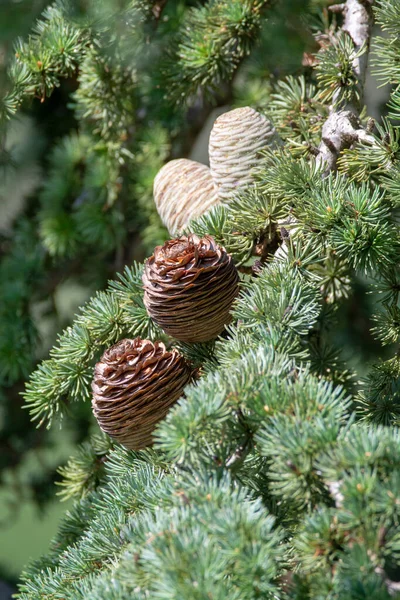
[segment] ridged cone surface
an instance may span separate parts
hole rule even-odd
[[[94,372],[92,406],[94,414],[101,429],[129,449],[138,450],[152,444],[152,433],[157,423],[164,418],[170,408],[181,396],[184,388],[191,378],[191,370],[183,357],[175,350],[166,350],[163,343],[137,339],[124,339],[105,351],[100,361],[96,364]]]
[[[164,331],[178,340],[185,342],[203,342],[213,339],[219,335],[230,320],[230,309],[238,291],[238,273],[230,255],[209,236],[200,239],[196,234],[168,241],[165,245],[156,247],[153,255],[146,261],[143,279],[145,292],[144,302],[150,316]]]
[[[193,219],[203,214],[213,206],[219,203],[216,187],[212,178],[210,170],[207,166],[188,159],[177,159],[166,163],[158,173],[154,181],[154,198],[158,213],[171,235],[175,235],[179,232]]]
[[[218,190],[218,194],[221,201],[229,201],[237,189],[250,184],[254,178],[254,169],[260,161],[259,153],[263,148],[276,142],[276,132],[271,122],[265,117],[250,107],[245,107],[232,110],[223,114],[216,119],[210,135],[209,146],[210,171]]]

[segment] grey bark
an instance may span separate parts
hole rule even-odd
[[[365,44],[367,51],[353,61],[353,67],[358,79],[358,82],[362,93],[364,87],[368,60],[371,32],[373,21],[372,5],[374,0],[347,0],[344,11],[344,21],[343,30],[349,34],[354,43],[356,51],[360,50]]]
[[[358,141],[373,144],[375,139],[368,132],[361,128],[356,105],[352,103],[347,105],[344,109],[332,111],[322,129],[322,138],[316,160],[318,164],[325,166],[325,175],[336,169],[337,160],[340,152]],[[343,11],[344,19],[343,30],[349,34],[353,41],[356,52],[364,47],[365,51],[362,55],[354,59],[353,64],[354,72],[357,78],[360,102],[362,102],[368,59],[373,18],[372,7],[374,0],[347,0],[345,4],[335,6],[336,11],[339,7]]]

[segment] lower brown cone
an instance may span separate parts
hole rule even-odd
[[[162,246],[156,247],[153,255],[146,261],[143,279],[145,292],[144,302],[149,314],[165,332],[182,342],[204,342],[214,339],[223,331],[224,327],[231,319],[230,312],[233,302],[239,291],[238,284],[239,278],[237,270],[230,255],[209,236],[201,238],[193,234],[168,241]]]
[[[92,403],[93,411],[101,429],[127,448],[138,450],[153,444],[152,433],[157,423],[164,418],[170,408],[180,397],[186,384],[191,380],[192,370],[182,356],[175,350],[167,351],[163,343],[137,339],[124,339],[105,351],[100,361],[96,364],[92,386],[93,396]]]

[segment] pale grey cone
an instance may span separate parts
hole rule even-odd
[[[209,154],[211,174],[218,190],[218,194],[221,201],[229,201],[237,189],[244,187],[253,181],[255,169],[260,160],[259,154],[262,149],[270,145],[278,143],[278,137],[272,123],[264,116],[249,106],[232,110],[221,115],[215,122],[210,135],[209,146]]]
[[[182,231],[189,221],[201,215],[219,202],[217,191],[209,167],[188,159],[177,159],[166,163],[158,173],[154,181],[154,199],[159,214],[164,224],[172,236]]]

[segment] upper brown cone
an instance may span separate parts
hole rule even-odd
[[[94,369],[92,408],[101,429],[129,449],[138,450],[152,444],[152,433],[157,423],[164,418],[169,409],[182,394],[184,386],[190,381],[192,372],[185,360],[176,350],[167,351],[163,343],[136,338],[123,340],[106,350]]]
[[[156,247],[153,255],[146,261],[143,279],[145,292],[144,302],[149,314],[164,331],[178,340],[185,342],[203,342],[216,338],[230,320],[230,309],[238,291],[238,273],[230,255],[209,236],[200,238],[194,234],[167,241],[163,246]]]

